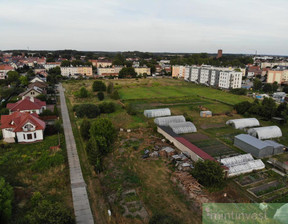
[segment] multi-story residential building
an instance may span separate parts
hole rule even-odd
[[[180,65],[182,66],[175,65],[177,66],[173,66],[172,69],[172,77],[183,78],[184,78],[185,74],[185,66]]]
[[[190,81],[195,82],[199,82],[200,72],[201,68],[200,67],[192,66],[191,68],[190,77]]]
[[[93,75],[92,67],[86,66],[81,66],[77,67],[61,67],[61,75],[64,76],[69,77],[77,75],[80,75],[78,74],[85,76],[90,77],[94,76]]]
[[[209,79],[211,71],[211,69],[207,68],[201,68],[199,80],[199,83],[204,84],[208,84]]]
[[[103,59],[105,60],[97,60],[97,64],[96,67],[98,68],[102,68],[111,67],[112,65],[112,61],[111,60],[107,60]]]
[[[118,66],[116,67],[117,66],[113,67],[109,68],[111,67],[104,68],[100,68],[102,67],[97,68],[97,75],[100,76],[118,76],[119,74],[119,73],[123,67],[124,66]]]
[[[138,68],[134,68],[136,73],[138,74],[136,75],[142,75],[146,73],[147,75],[151,75],[151,69],[147,67],[136,67]]]
[[[219,74],[219,82],[218,87],[226,89],[232,88],[230,89],[241,88],[242,76],[242,72],[228,71],[220,71]]]
[[[43,64],[43,67],[48,71],[50,69],[57,67],[57,66],[60,67],[61,63],[62,62],[48,62],[45,64]]]
[[[8,75],[6,74],[10,71],[12,71],[15,69],[11,66],[6,64],[2,64],[1,66],[0,64],[0,79],[6,79]]]
[[[282,82],[283,70],[269,70],[268,72],[267,79],[267,83],[272,83],[277,82],[279,84],[283,83]]]

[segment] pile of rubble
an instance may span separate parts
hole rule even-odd
[[[209,202],[209,200],[206,195],[204,195],[202,190],[203,186],[199,184],[197,180],[190,174],[187,172],[181,172],[177,171],[173,173],[171,179],[174,183],[177,183],[182,190],[191,198],[195,200],[197,202],[201,204],[201,203],[205,203]]]

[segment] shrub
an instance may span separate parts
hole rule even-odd
[[[81,118],[86,116],[88,118],[94,118],[100,115],[100,111],[98,106],[93,104],[80,104],[82,105],[78,105],[75,110],[77,116]]]
[[[108,84],[107,91],[108,95],[109,94],[113,93],[114,89],[114,86],[112,82],[109,82]]]
[[[65,224],[74,224],[75,222],[70,210],[65,207],[61,203],[48,200],[43,197],[40,192],[36,192],[32,197],[31,202],[33,206],[33,208],[29,210],[25,218],[26,223],[33,223],[58,224],[58,223]]]
[[[90,121],[85,118],[84,119],[81,124],[80,127],[80,132],[83,139],[88,140],[90,136],[90,125],[91,127]]]
[[[129,115],[136,115],[137,113],[137,111],[134,105],[129,103],[126,107],[126,110]]]
[[[97,95],[98,98],[101,102],[104,98],[104,93],[102,92],[98,92]]]
[[[55,115],[54,112],[53,112],[50,110],[46,110],[48,109],[44,110],[43,111],[40,115],[41,116],[48,116]]]
[[[50,155],[49,151],[44,151],[38,160],[31,166],[31,170],[39,172],[41,172],[50,168],[53,167],[63,164],[65,160],[64,156],[59,152],[53,155]]]
[[[88,96],[88,91],[85,87],[81,87],[80,89],[79,96],[81,98],[87,98]]]
[[[104,83],[101,81],[94,81],[92,87],[92,88],[94,92],[101,91],[106,91],[106,87],[105,83]]]
[[[9,109],[7,108],[2,108],[0,111],[0,115],[9,115]]]
[[[101,113],[111,113],[115,112],[116,108],[115,104],[112,102],[106,103],[108,102],[104,102],[100,104],[99,103],[99,108]]]
[[[115,100],[121,99],[120,98],[120,96],[117,90],[113,91],[113,92],[110,97]]]
[[[13,188],[6,182],[4,178],[1,177],[0,180],[0,219],[0,223],[9,223],[10,218],[11,220],[12,210],[13,192]]]

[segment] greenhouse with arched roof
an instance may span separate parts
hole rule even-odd
[[[230,125],[234,127],[236,129],[244,129],[244,128],[260,126],[260,125],[259,121],[255,118],[245,118],[241,119],[236,119],[228,120],[226,123],[226,125]]]
[[[277,126],[268,126],[266,127],[251,128],[248,130],[248,134],[253,136],[259,139],[269,139],[282,137],[282,133],[281,129]]]

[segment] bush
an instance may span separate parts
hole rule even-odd
[[[84,119],[81,124],[80,127],[80,132],[83,139],[88,140],[90,137],[90,125],[91,127],[90,121],[85,118]]]
[[[129,115],[136,115],[137,113],[137,111],[134,105],[129,103],[126,107],[126,110]]]
[[[97,95],[98,98],[101,102],[104,98],[104,93],[102,92],[98,92]]]
[[[35,223],[56,224],[60,223],[63,224],[74,224],[75,222],[70,210],[65,207],[61,203],[48,200],[43,197],[40,192],[36,192],[32,197],[31,202],[33,206],[33,208],[29,210],[27,216],[26,214],[25,219],[26,223],[37,224]]]
[[[9,115],[9,109],[7,108],[2,108],[0,111],[0,115]]]
[[[247,90],[243,88],[238,88],[236,89],[232,89],[229,91],[233,94],[238,95],[246,95],[247,94]]]
[[[249,110],[252,105],[250,102],[246,101],[239,103],[234,105],[234,109],[238,112],[237,113],[241,114],[245,114],[244,113]]]
[[[44,110],[43,111],[40,115],[41,116],[50,116],[55,115],[54,112],[53,112],[50,110],[46,110],[48,109]]]
[[[0,180],[0,223],[9,223],[10,218],[11,219],[12,214],[12,210],[13,192],[13,188],[6,182],[4,178],[1,177]]]
[[[112,82],[109,82],[108,84],[107,91],[108,95],[109,94],[113,93],[114,89],[114,86]]]
[[[113,91],[113,92],[110,97],[115,100],[121,99],[120,98],[120,96],[117,90]]]
[[[59,152],[53,155],[50,155],[49,151],[44,151],[38,160],[31,166],[31,170],[39,172],[41,172],[50,168],[53,167],[63,164],[65,161],[65,159],[63,155]]]
[[[101,91],[106,91],[106,87],[105,83],[104,83],[101,81],[94,81],[92,87],[92,88],[94,92]]]
[[[42,101],[46,101],[47,99],[45,94],[41,94],[37,96],[36,97],[36,98]]]
[[[88,118],[95,118],[100,115],[100,111],[98,106],[93,104],[80,104],[82,105],[78,105],[75,109],[75,110],[77,117],[81,117],[81,118],[86,116]]]
[[[106,103],[108,102],[104,102],[100,104],[99,103],[99,108],[101,113],[111,113],[115,112],[116,108],[115,104],[112,102]]]
[[[79,96],[81,98],[87,98],[88,96],[88,91],[85,87],[81,87],[79,93],[78,97]]]

